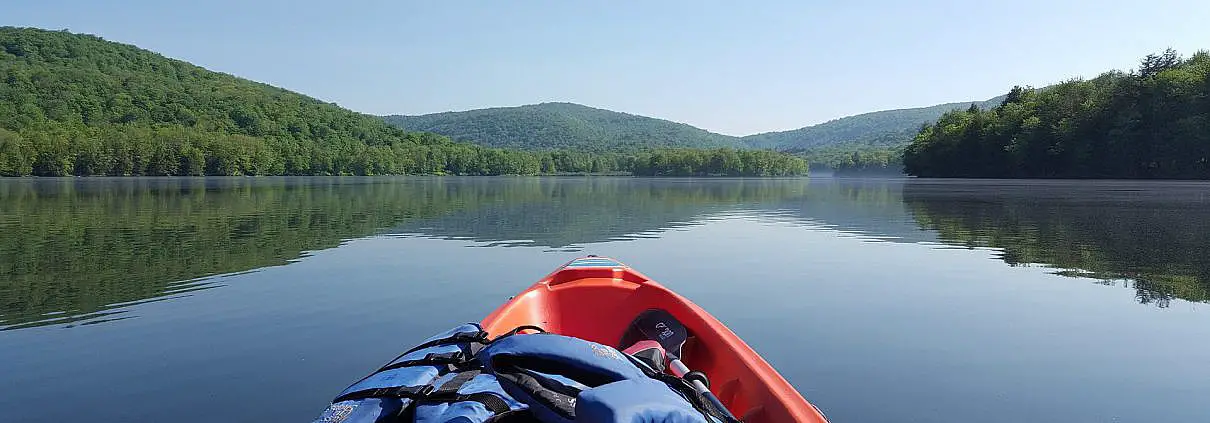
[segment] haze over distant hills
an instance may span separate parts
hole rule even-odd
[[[906,145],[922,125],[934,122],[947,111],[968,108],[972,103],[984,108],[996,106],[1004,99],[1000,96],[985,101],[957,102],[926,107],[872,112],[838,119],[794,130],[735,137],[711,132],[682,123],[601,109],[572,103],[551,103],[429,114],[416,116],[394,115],[383,117],[387,122],[407,130],[431,132],[482,145],[537,150],[570,148],[587,151],[628,150],[656,147],[726,147],[772,149],[786,151],[804,151],[837,145],[892,147]]]

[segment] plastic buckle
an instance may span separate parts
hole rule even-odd
[[[481,330],[472,334],[465,333],[461,333],[457,336],[459,341],[470,342],[484,343],[488,343],[489,339],[489,333]]]
[[[423,362],[431,364],[449,364],[456,363],[461,361],[462,353],[461,351],[454,351],[456,352],[438,353],[427,353],[423,359]]]
[[[421,385],[419,386],[405,386],[397,388],[391,393],[393,396],[401,398],[416,399],[424,397],[431,393],[436,389],[430,385]]]

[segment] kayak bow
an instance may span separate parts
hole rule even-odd
[[[590,256],[571,261],[557,269],[494,311],[480,323],[494,337],[524,325],[538,326],[549,332],[575,337],[624,349],[627,345],[619,345],[630,324],[637,316],[650,309],[664,310],[685,326],[692,336],[685,345],[680,359],[688,367],[708,375],[711,383],[710,389],[733,414],[748,423],[799,422],[827,422],[821,412],[807,401],[757,353],[723,324],[697,305],[618,261],[602,257]]]

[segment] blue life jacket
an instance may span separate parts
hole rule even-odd
[[[397,357],[373,373],[345,389],[314,423],[448,422],[470,423],[491,421],[525,412],[526,406],[505,393],[493,375],[485,373],[474,364],[476,354],[487,342],[487,335],[478,324],[465,324],[434,336]]]
[[[612,347],[571,337],[544,333],[508,337],[493,342],[479,354],[485,370],[495,375],[506,393],[527,404],[534,417],[545,423],[571,423],[578,422],[601,423],[706,423],[718,420],[690,403],[692,388],[679,379],[668,375],[657,380],[659,374],[642,363]]]
[[[435,336],[391,361],[380,369],[344,390],[314,423],[383,423],[387,422],[460,423],[535,421],[546,423],[658,423],[706,423],[722,421],[688,401],[695,396],[691,388],[680,379],[654,371],[635,359],[611,347],[571,337],[544,333],[516,335],[517,330],[490,341],[477,324],[465,324]]]

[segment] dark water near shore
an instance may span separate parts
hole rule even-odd
[[[564,261],[585,254],[613,255],[699,303],[748,341],[835,422],[1210,422],[1210,184],[1186,182],[1058,181],[964,181],[827,179],[417,178],[0,179],[0,422],[124,421],[310,421],[340,389],[417,340],[459,322],[474,321]]]

